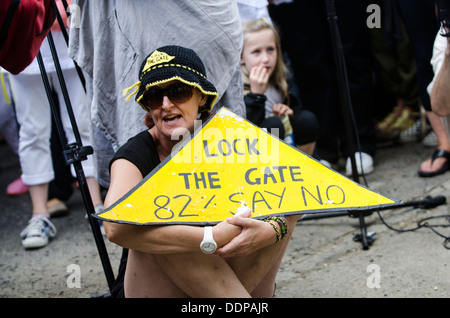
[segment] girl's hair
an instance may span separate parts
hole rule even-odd
[[[283,59],[283,53],[281,49],[281,43],[279,33],[275,27],[265,19],[259,19],[257,20],[249,20],[245,21],[242,25],[242,29],[244,38],[244,47],[245,45],[245,39],[248,34],[268,29],[271,30],[274,36],[277,54],[277,58],[276,65],[274,71],[269,79],[270,83],[281,90],[284,99],[289,99],[287,78],[289,77],[289,72],[287,67]],[[241,71],[243,78],[243,83],[249,83],[248,77],[249,73],[246,69],[244,65],[241,65]]]

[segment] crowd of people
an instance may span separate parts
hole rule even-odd
[[[349,176],[353,174],[351,160],[354,155],[358,174],[369,174],[376,168],[376,149],[380,142],[421,142],[435,149],[425,162],[418,164],[418,177],[431,177],[450,171],[450,142],[446,118],[447,55],[447,26],[434,0],[335,0],[332,11],[326,1],[266,0],[163,1],[74,1],[83,17],[78,27],[69,29],[69,43],[65,42],[56,22],[52,31],[78,126],[84,145],[92,145],[95,154],[82,164],[96,212],[113,204],[137,184],[169,155],[176,141],[173,135],[181,128],[193,132],[195,119],[205,120],[221,107],[225,106],[324,164]],[[114,296],[148,297],[270,297],[274,292],[276,274],[294,227],[301,215],[286,217],[281,215],[263,220],[255,220],[244,214],[219,223],[211,228],[216,247],[212,254],[198,249],[206,230],[190,225],[136,227],[129,225],[104,222],[107,239],[123,247],[124,251]],[[68,209],[63,205],[73,192],[74,174],[64,164],[38,64],[36,60],[17,76],[2,71],[2,84],[5,97],[0,104],[0,134],[19,158],[22,172],[6,189],[8,196],[29,195],[32,203],[31,219],[20,235],[24,249],[45,247],[57,233],[50,217]],[[48,46],[44,40],[41,50],[67,141],[74,142],[74,135]],[[340,82],[329,20],[336,17],[346,67],[347,86]],[[345,124],[342,92],[346,86],[348,91],[356,140],[349,141],[348,129],[353,128]],[[86,80],[85,88],[81,83],[74,62],[82,69]],[[107,191],[104,199],[100,193],[101,186]],[[57,0],[63,16],[66,11]],[[135,103],[127,102],[135,94]],[[121,96],[124,88],[129,98]]]

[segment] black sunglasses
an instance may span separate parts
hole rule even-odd
[[[188,101],[192,97],[193,93],[193,86],[188,85],[183,83],[176,83],[165,88],[153,87],[147,90],[143,95],[143,101],[144,105],[148,108],[156,108],[162,105],[163,97],[166,96],[173,102],[178,103],[182,103]]]

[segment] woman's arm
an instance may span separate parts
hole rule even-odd
[[[203,238],[203,228],[195,226],[181,225],[155,226],[145,226],[114,223],[105,221],[104,225],[107,237],[110,241],[123,247],[154,254],[165,253],[172,253],[200,251],[199,245]],[[104,203],[106,208],[118,200],[143,179],[143,177],[137,167],[129,161],[124,159],[117,159],[111,166],[111,182]],[[240,233],[241,227],[222,222],[213,227],[213,233],[215,240],[219,247],[224,245],[234,237]]]
[[[277,235],[272,226],[267,222],[259,220],[247,218],[232,217],[227,220],[229,223],[242,228],[241,234],[232,239],[231,241],[221,248],[217,250],[217,254],[223,257],[233,257],[247,255],[255,251],[275,243]],[[303,215],[293,215],[288,217],[286,221],[288,232],[288,237],[293,230],[297,222],[301,217]],[[281,227],[277,226],[279,231],[281,231]]]

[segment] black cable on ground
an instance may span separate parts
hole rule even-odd
[[[406,232],[410,232],[415,231],[421,228],[428,228],[434,232],[436,234],[444,238],[443,246],[447,249],[450,249],[450,236],[446,236],[443,234],[437,231],[435,228],[441,227],[445,228],[450,227],[450,220],[450,215],[443,215],[427,217],[422,219],[417,222],[417,227],[406,229],[399,229],[395,228],[387,223],[381,215],[379,211],[377,211],[377,213],[380,219],[385,226],[394,231],[401,233]],[[428,221],[433,219],[437,219],[438,218],[445,218],[449,223],[449,224],[443,224],[431,225]]]

